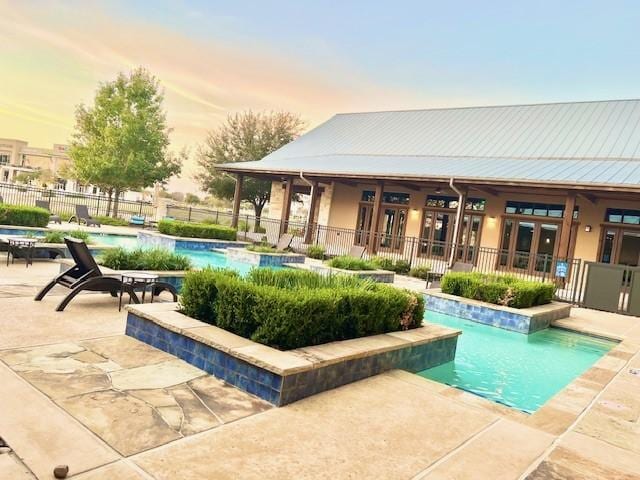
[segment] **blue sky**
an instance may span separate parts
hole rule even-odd
[[[220,124],[231,113],[246,110],[287,110],[300,114],[311,128],[338,112],[455,106],[633,98],[640,97],[640,43],[637,38],[640,22],[640,2],[546,1],[531,2],[339,1],[212,1],[36,0],[25,2],[0,0],[0,85],[0,137],[21,138],[38,147],[67,142],[73,130],[76,105],[91,102],[98,83],[114,78],[118,73],[143,65],[158,77],[165,90],[167,112],[175,150],[186,146],[194,153],[208,131]],[[186,179],[195,171],[193,160],[185,168]]]

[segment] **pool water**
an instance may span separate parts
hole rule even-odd
[[[138,246],[137,241],[137,237],[129,235],[106,234],[98,233],[90,233],[90,237],[93,244],[99,245],[118,246],[123,247],[129,249],[133,249]]]
[[[185,255],[191,259],[192,263],[195,268],[203,268],[209,266],[213,268],[227,268],[232,269],[238,272],[243,276],[247,274],[255,266],[251,264],[228,259],[226,255],[222,253],[207,251],[200,251],[184,249],[177,249],[176,253]],[[274,269],[278,269],[282,267],[268,267]]]
[[[549,328],[530,335],[526,335],[435,312],[428,311],[425,316],[426,321],[462,330],[459,337],[454,361],[417,373],[424,377],[459,388],[508,406],[530,413],[535,411],[554,395],[587,369],[614,346],[614,342],[553,328]]]

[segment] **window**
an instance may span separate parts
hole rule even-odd
[[[605,222],[612,223],[621,223],[631,225],[640,225],[640,210],[619,209],[607,208],[605,215]]]
[[[429,195],[426,201],[426,206],[430,207],[452,209],[456,209],[458,205],[458,197]],[[484,199],[474,198],[467,198],[465,206],[465,210],[484,211],[486,202]]]
[[[406,193],[394,192],[384,192],[382,202],[388,204],[398,204],[405,205],[409,204],[410,195]],[[375,191],[363,191],[362,196],[362,201],[367,202],[374,202],[375,198]]]
[[[8,165],[10,157],[9,154],[0,154],[0,165]]]
[[[550,217],[555,218],[562,218],[564,215],[564,205],[558,204],[550,204],[516,201],[506,201],[505,213],[510,214]],[[579,207],[575,206],[573,214],[574,219],[578,218]]]

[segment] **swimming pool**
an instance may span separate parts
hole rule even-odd
[[[417,373],[424,377],[465,390],[499,403],[530,413],[535,411],[554,395],[587,369],[614,346],[614,342],[553,328],[549,328],[529,335],[513,332],[440,313],[428,311],[425,316],[426,321],[462,330],[462,335],[458,337],[455,361]]]
[[[90,233],[89,235],[92,241],[92,243],[100,245],[118,246],[130,249],[136,248],[138,245],[136,236],[126,235],[111,234],[101,233]]]

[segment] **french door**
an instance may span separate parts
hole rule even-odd
[[[499,268],[509,270],[513,269],[535,273],[551,273],[553,258],[557,255],[561,227],[559,223],[555,223],[532,220],[525,220],[506,218],[503,223],[500,251],[498,260]]]
[[[379,249],[399,250],[403,248],[408,211],[407,207],[387,206],[382,205],[380,224],[380,230],[378,242]],[[355,244],[365,246],[369,243],[369,238],[371,234],[373,205],[360,204],[356,228]]]
[[[455,227],[455,213],[447,211],[424,210],[419,252],[421,256],[448,258]],[[483,217],[479,215],[464,214],[461,232],[461,237],[458,242],[458,250],[456,258],[464,262],[474,262],[477,249],[480,243],[480,235]]]
[[[604,263],[619,264],[633,266],[640,266],[640,229],[627,229],[616,227],[603,227],[603,231],[601,241],[599,260]]]

